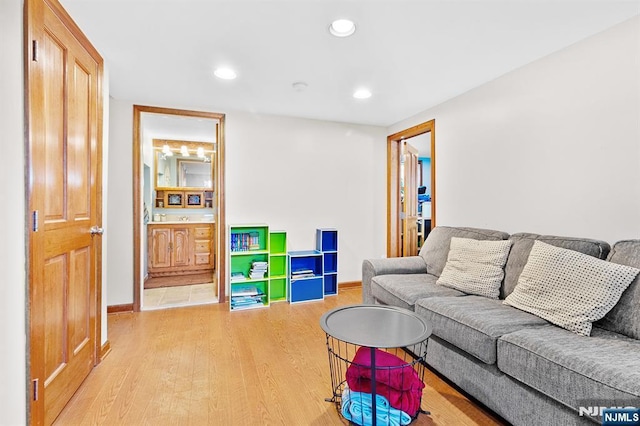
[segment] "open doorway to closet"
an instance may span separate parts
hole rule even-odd
[[[224,210],[224,114],[134,105],[134,145],[133,149],[134,215],[134,309],[137,311],[226,301],[220,277],[225,277]]]
[[[399,257],[416,255],[429,232],[435,225],[435,120],[431,120],[388,136],[387,143],[387,201],[387,257]]]

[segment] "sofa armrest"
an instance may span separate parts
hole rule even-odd
[[[411,256],[409,257],[383,258],[377,259],[364,259],[362,266],[362,295],[363,303],[368,304],[376,303],[371,293],[371,279],[376,276],[380,275],[399,274],[415,274],[427,272],[427,264],[421,256]]]

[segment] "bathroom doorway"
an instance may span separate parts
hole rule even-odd
[[[220,285],[225,274],[224,180],[224,114],[134,105],[134,179],[134,311],[221,302],[225,301],[224,286]]]

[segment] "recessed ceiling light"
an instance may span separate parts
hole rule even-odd
[[[371,97],[372,95],[371,91],[367,89],[362,88],[357,90],[356,90],[353,95],[354,98],[359,99],[366,99]]]
[[[215,70],[214,73],[215,76],[222,79],[229,80],[235,79],[237,75],[236,75],[235,71],[230,68],[224,67],[220,67]]]
[[[333,21],[329,27],[329,30],[331,34],[337,37],[346,37],[355,33],[356,27],[353,21],[346,19],[339,19],[334,21]]]
[[[305,91],[308,86],[307,82],[299,81],[298,82],[294,82],[292,85],[292,87],[295,91],[300,92]]]

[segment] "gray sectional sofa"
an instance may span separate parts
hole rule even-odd
[[[483,229],[455,227],[436,227],[429,235],[418,256],[400,258],[372,259],[363,261],[362,282],[363,302],[393,305],[413,310],[433,324],[433,332],[428,345],[427,364],[509,422],[516,425],[557,425],[592,424],[601,420],[597,407],[640,407],[640,278],[636,277],[616,305],[605,317],[594,324],[590,337],[581,336],[554,325],[534,315],[504,304],[499,300],[468,294],[435,283],[446,265],[451,237],[470,238],[480,240],[512,240],[511,249],[505,266],[499,299],[503,299],[512,292],[525,265],[535,240],[583,253],[612,262],[640,268],[640,240],[620,241],[611,246],[604,241],[523,233],[509,235],[505,232]]]

